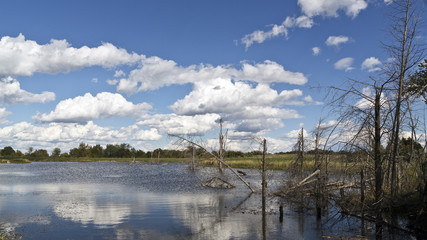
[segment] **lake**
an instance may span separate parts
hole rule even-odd
[[[360,237],[362,230],[360,221],[356,218],[342,216],[338,214],[329,214],[328,218],[317,219],[313,212],[293,205],[275,197],[268,197],[264,229],[262,221],[260,193],[251,194],[250,190],[226,169],[222,177],[236,185],[234,189],[215,189],[202,186],[202,183],[219,174],[216,168],[202,168],[192,171],[184,163],[154,164],[141,163],[135,164],[112,162],[90,162],[86,163],[68,162],[35,162],[28,164],[0,164],[0,222],[6,228],[22,235],[24,239],[265,239],[320,239],[325,236],[346,237]],[[283,183],[285,176],[283,172],[275,171],[268,174],[268,185],[271,190]],[[261,189],[260,183],[261,175],[258,170],[244,170],[249,174],[245,178],[257,189]],[[363,227],[365,237],[374,238],[373,224],[368,224]],[[283,221],[279,221],[279,204],[283,204],[284,210]]]

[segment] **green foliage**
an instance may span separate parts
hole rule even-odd
[[[414,74],[410,76],[410,79],[405,89],[405,93],[409,95],[418,95],[423,97],[425,102],[427,103],[427,59],[426,59],[421,63],[417,66],[419,66],[419,70]]]
[[[90,149],[90,157],[96,157],[94,158],[99,157],[97,158],[102,157],[103,157],[103,150],[102,145],[101,147],[98,143],[98,145],[92,146]]]
[[[21,157],[25,155],[19,150],[16,151],[16,156]]]
[[[12,147],[8,146],[6,147],[5,147],[1,150],[0,151],[0,155],[6,157],[14,156],[16,155],[15,151]]]
[[[424,150],[421,144],[408,137],[409,138],[402,138],[399,143],[399,154],[404,160],[409,161],[411,160],[411,157],[418,157],[423,155],[424,154]],[[412,152],[412,148],[413,146],[413,150]]]
[[[60,148],[54,148],[54,149],[51,154],[51,157],[60,157],[61,152]]]
[[[78,148],[76,148],[70,149],[70,156],[77,157],[88,157],[90,153],[90,150],[88,144],[82,143],[81,142]]]
[[[31,155],[32,158],[39,160],[45,159],[49,158],[49,154],[48,154],[47,150],[43,149],[38,149],[34,151]]]

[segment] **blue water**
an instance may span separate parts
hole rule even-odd
[[[200,184],[217,175],[217,168],[201,168],[193,172],[183,163],[174,163],[165,165],[136,164],[109,162],[71,163],[40,163],[26,164],[0,164],[0,223],[4,223],[3,227],[22,235],[24,239],[264,239],[320,239],[324,236],[340,236],[355,237],[360,235],[360,224],[357,219],[339,217],[317,220],[311,211],[293,207],[285,203],[284,220],[280,223],[278,211],[280,199],[269,197],[267,201],[267,212],[264,229],[262,225],[261,203],[260,194],[250,194],[250,190],[227,171],[223,177],[237,186],[233,189],[215,189],[204,187]],[[260,174],[257,170],[249,171],[245,170],[248,174],[247,179],[256,189],[260,189]],[[269,176],[269,187],[273,188],[281,183],[283,177],[281,172],[271,172]],[[373,230],[367,227],[367,238],[373,237]]]

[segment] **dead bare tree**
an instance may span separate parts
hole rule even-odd
[[[294,149],[297,155],[297,157],[292,165],[294,165],[292,167],[294,171],[299,173],[301,179],[304,178],[303,164],[304,160],[304,130],[302,127],[299,133],[298,132],[298,137],[297,142],[294,146]]]
[[[222,172],[222,163],[224,160],[225,150],[227,139],[227,131],[225,135],[223,133],[223,120],[221,117],[220,121],[220,125],[219,140],[219,149],[218,156],[220,160],[219,162],[218,160],[218,167],[220,172]]]
[[[373,175],[375,184],[374,195],[375,200],[373,204],[375,212],[376,223],[378,234],[382,231],[382,222],[383,182],[384,177],[383,166],[383,159],[381,151],[382,141],[382,137],[385,132],[384,128],[390,119],[390,113],[386,93],[387,87],[391,82],[391,78],[383,82],[377,81],[371,78],[372,83],[362,82],[354,80],[349,80],[350,84],[347,88],[342,88],[331,86],[330,99],[330,104],[339,115],[339,124],[344,126],[343,122],[348,122],[347,127],[340,127],[342,132],[341,136],[352,134],[346,139],[339,140],[344,142],[344,146],[354,149],[358,151],[363,150],[368,156],[366,163],[360,164],[361,168],[360,171],[363,171],[364,166],[368,166],[368,169],[373,169],[373,174],[366,176],[367,179]],[[371,158],[374,166],[370,166],[371,162]],[[365,194],[365,189],[360,190]],[[363,203],[365,198],[360,198]]]
[[[422,14],[422,8],[416,6],[417,1],[409,0],[394,0],[390,6],[391,11],[389,15],[390,27],[389,34],[391,38],[391,43],[387,44],[383,44],[385,49],[389,54],[392,62],[386,65],[386,73],[392,78],[395,85],[395,107],[391,139],[392,149],[390,156],[391,170],[391,174],[390,185],[392,198],[396,196],[398,190],[397,166],[398,148],[402,116],[402,107],[404,88],[409,80],[409,76],[413,67],[417,65],[424,57],[424,51],[420,44],[417,43],[417,38],[419,34],[418,28]]]

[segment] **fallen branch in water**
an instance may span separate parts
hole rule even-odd
[[[216,188],[234,188],[235,186],[227,181],[224,180],[220,178],[216,177],[213,178],[203,184],[203,186],[207,187]]]

